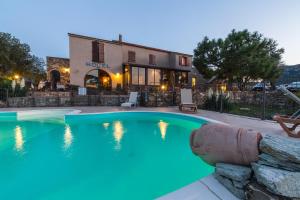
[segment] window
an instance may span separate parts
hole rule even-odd
[[[167,70],[166,69],[162,70],[162,84],[167,85],[169,87],[173,88],[175,85],[175,71],[171,70]]]
[[[192,87],[195,87],[196,85],[196,78],[194,76],[192,79]]]
[[[133,67],[132,68],[132,84],[135,85],[145,85],[145,68]]]
[[[177,71],[175,74],[175,85],[177,86],[181,86],[188,83],[188,76],[187,72],[185,72]]]
[[[136,60],[136,55],[134,51],[128,51],[128,62],[135,62]]]
[[[92,62],[99,62],[99,49],[98,42],[96,41],[92,41]]]
[[[97,41],[92,41],[92,62],[103,63],[104,63],[104,43],[100,43]]]
[[[124,86],[129,86],[130,82],[130,70],[128,69],[130,69],[129,65],[126,65],[124,69]]]
[[[149,64],[151,65],[155,65],[156,63],[156,59],[155,55],[151,54],[149,54]]]
[[[147,84],[150,85],[160,85],[161,75],[161,70],[159,69],[150,69],[149,67],[148,72],[148,79]]]
[[[105,63],[104,58],[104,43],[100,43],[98,44],[99,52],[99,63]]]
[[[188,58],[185,56],[179,56],[179,65],[182,66],[188,66]]]

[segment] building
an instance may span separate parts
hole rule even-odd
[[[47,65],[47,79],[50,83],[51,81],[51,88],[53,89],[57,89],[57,85],[62,85],[65,87],[70,84],[70,68],[69,59],[65,58],[51,57],[48,56],[46,59]]]
[[[107,40],[69,33],[69,66],[66,66],[68,59],[64,59],[49,57],[47,58],[48,74],[48,80],[54,84],[59,81],[62,84],[69,84],[95,90],[129,89],[134,90],[138,88],[161,88],[167,90],[173,89],[177,87],[188,87],[195,86],[197,75],[192,69],[192,55],[155,48],[124,42],[120,34],[118,40]],[[61,78],[55,78],[59,73]],[[65,76],[65,73],[69,73],[69,76]]]

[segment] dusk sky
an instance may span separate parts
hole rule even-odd
[[[249,1],[227,0],[147,0],[80,0],[48,0],[0,0],[0,32],[8,32],[30,45],[34,54],[45,59],[46,56],[68,57],[68,32],[107,39],[117,39],[119,33],[123,34],[123,40],[134,43],[192,54],[197,44],[205,36],[212,38],[224,37],[233,29],[241,30],[246,29],[259,32],[278,41],[280,47],[285,49],[283,61],[287,64],[300,64],[300,0],[253,0]]]

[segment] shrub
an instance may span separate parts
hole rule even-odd
[[[203,105],[203,108],[209,110],[217,111],[221,111],[221,102],[222,100],[223,107],[223,111],[227,111],[231,109],[232,105],[230,102],[230,101],[229,97],[224,95],[218,94],[212,93],[214,94],[208,95],[208,96],[205,101]]]

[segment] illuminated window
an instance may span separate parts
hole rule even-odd
[[[195,87],[196,85],[196,78],[194,76],[192,79],[192,87]]]
[[[133,67],[132,68],[132,84],[135,85],[145,85],[145,68]]]
[[[148,82],[147,80],[148,85],[160,85],[161,75],[161,70],[159,69],[148,69]]]

